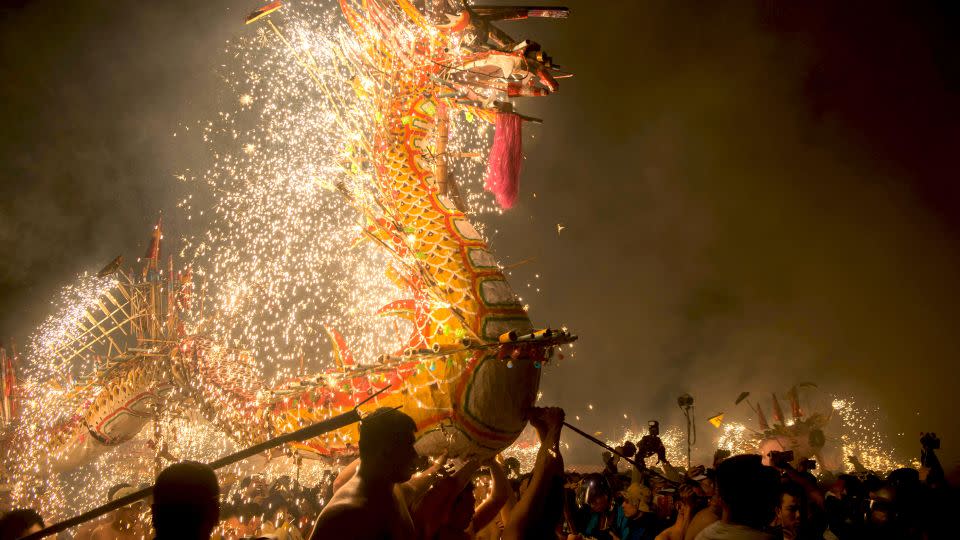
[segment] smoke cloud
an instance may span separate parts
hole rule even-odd
[[[855,9],[822,1],[786,6],[781,2],[663,2],[572,2],[570,20],[505,23],[507,32],[539,41],[563,67],[575,73],[553,98],[521,101],[518,111],[545,119],[544,125],[527,125],[520,202],[510,213],[488,219],[496,254],[511,266],[512,280],[540,326],[565,324],[582,338],[570,356],[545,370],[542,402],[561,405],[587,429],[615,437],[625,424],[656,418],[678,425],[676,397],[687,391],[696,398],[702,454],[710,453],[707,417],[719,411],[748,416],[732,402],[742,389],[765,395],[804,380],[882,407],[895,446],[912,455],[921,429],[940,432],[948,458],[960,456],[960,433],[947,400],[956,390],[958,335],[953,311],[960,298],[958,244],[960,194],[953,165],[958,148],[958,81],[956,11],[873,2]],[[25,337],[47,312],[49,295],[80,271],[95,270],[118,254],[139,255],[159,211],[164,211],[168,241],[189,230],[174,209],[183,189],[173,175],[201,171],[210,162],[205,148],[183,128],[215,115],[226,40],[246,31],[241,17],[258,2],[85,3],[72,6],[41,0],[7,7],[0,13],[0,58],[7,71],[0,93],[6,127],[0,133],[1,335]],[[572,462],[595,462],[595,452],[568,434]]]

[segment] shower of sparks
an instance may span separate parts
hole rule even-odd
[[[84,354],[78,357],[79,362],[71,362],[64,359],[66,347],[72,342],[82,338],[81,324],[85,324],[88,311],[97,309],[97,302],[105,293],[117,286],[117,280],[111,277],[102,277],[86,274],[77,277],[76,282],[63,288],[54,302],[54,313],[47,317],[34,332],[28,343],[27,356],[32,359],[29,365],[29,378],[34,380],[41,379],[54,379],[64,386],[74,377],[89,371],[94,367],[91,363],[93,354]]]
[[[880,428],[879,422],[879,408],[870,409],[858,406],[854,400],[847,398],[838,398],[833,400],[832,407],[839,418],[841,425],[837,442],[842,452],[844,472],[854,471],[854,465],[845,458],[852,456],[856,458],[866,469],[880,473],[885,473],[908,465],[897,459],[894,450]]]
[[[727,422],[722,425],[722,431],[716,442],[716,448],[727,450],[733,455],[748,453],[757,453],[758,447],[759,439],[756,433],[749,429],[743,424],[735,422]]]
[[[521,474],[531,472],[534,467],[540,448],[540,443],[536,434],[536,430],[529,425],[521,434],[515,443],[501,452],[501,456],[506,459],[511,457],[517,459],[520,464],[519,470]],[[570,448],[568,443],[561,441],[560,446],[562,452]]]
[[[677,466],[685,463],[686,457],[686,440],[685,435],[679,427],[674,426],[670,426],[660,432],[660,437],[666,450],[666,457],[669,462]],[[645,433],[636,432],[630,429],[626,429],[623,433],[619,440],[614,441],[609,439],[604,442],[615,448],[629,442],[636,444],[641,440]],[[655,456],[648,456],[645,460],[645,464],[649,467],[657,466],[658,458]]]
[[[61,290],[52,315],[48,316],[32,335],[27,345],[26,356],[30,361],[26,366],[24,382],[19,387],[21,408],[20,417],[33,419],[33,423],[23,423],[18,426],[21,430],[29,429],[41,432],[72,414],[83,400],[94,398],[100,389],[94,385],[78,385],[83,377],[88,376],[97,369],[97,358],[91,349],[83,350],[77,343],[86,343],[88,332],[83,329],[89,313],[96,313],[98,309],[97,302],[103,294],[115,288],[118,281],[109,277],[103,278],[85,274],[78,277],[76,282],[65,287]]]
[[[95,398],[102,389],[96,385],[85,383],[84,379],[93,375],[98,368],[96,356],[92,348],[85,348],[81,344],[103,342],[84,328],[89,315],[99,311],[98,301],[117,286],[117,279],[83,274],[74,283],[63,288],[52,305],[52,312],[30,337],[26,349],[23,382],[18,386],[21,422],[17,423],[14,438],[36,443],[6,455],[14,461],[6,468],[34,476],[49,465],[51,456],[41,451],[51,440],[53,427],[75,414],[82,404]],[[65,486],[70,486],[70,479],[61,482],[56,479],[30,481],[14,481],[11,494],[14,501],[41,501],[53,508],[69,507],[75,498]],[[84,480],[105,477],[99,471]],[[65,489],[50,489],[61,486]]]
[[[363,156],[380,113],[360,96],[382,83],[369,79],[351,63],[364,54],[353,40],[336,3],[303,1],[287,6],[250,34],[227,45],[222,76],[225,81],[222,110],[211,119],[183,128],[199,134],[212,153],[213,164],[204,172],[175,175],[191,192],[178,203],[184,217],[202,232],[182,238],[178,253],[192,265],[199,301],[183,317],[188,333],[205,336],[220,345],[246,351],[256,360],[255,372],[267,387],[330,367],[327,328],[341,332],[358,363],[371,363],[382,353],[396,351],[410,332],[407,323],[375,316],[376,310],[399,296],[397,288],[384,274],[391,256],[371,242],[359,242],[371,208],[376,208],[372,172]],[[57,312],[38,329],[27,350],[19,439],[31,441],[31,447],[17,456],[19,471],[31,474],[33,479],[14,482],[13,498],[42,508],[46,517],[56,519],[101,503],[107,489],[120,481],[142,486],[155,475],[152,422],[131,440],[66,474],[48,475],[53,457],[40,452],[51,442],[51,427],[73,418],[103,390],[96,382],[104,359],[88,351],[66,361],[56,353],[60,344],[77,337],[78,324],[117,283],[113,278],[83,277],[63,292]],[[469,215],[502,213],[481,187],[492,127],[466,111],[451,114],[448,150],[451,176],[455,176]],[[230,452],[234,445],[222,430],[195,414],[181,411],[162,416],[157,429],[170,454],[179,459],[210,460]],[[412,41],[417,28],[403,24],[397,39]],[[303,467],[306,478],[319,477],[319,466]],[[278,475],[283,461],[274,464]]]
[[[377,83],[355,70],[350,60],[360,55],[335,2],[298,2],[271,16],[273,23],[228,47],[228,55],[237,59],[223,73],[229,98],[222,101],[236,106],[199,126],[215,158],[215,164],[201,176],[188,179],[198,195],[185,197],[180,204],[191,220],[205,220],[206,231],[184,239],[181,254],[193,260],[212,306],[207,306],[205,331],[231,346],[252,351],[271,383],[291,377],[303,362],[307,372],[326,367],[330,349],[325,328],[342,332],[357,362],[370,363],[381,354],[397,350],[411,329],[375,315],[377,309],[397,298],[398,291],[384,274],[390,256],[372,242],[363,241],[364,209],[373,207],[373,175],[362,158],[378,114],[357,94],[372,91]],[[499,212],[481,186],[490,126],[465,113],[451,116],[448,154],[477,156],[450,162],[471,214]],[[201,217],[196,200],[211,200],[209,211]],[[422,31],[405,24],[403,32]]]

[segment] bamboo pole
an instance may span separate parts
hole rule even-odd
[[[373,399],[388,388],[388,386],[373,394],[349,411],[293,432],[280,435],[274,438],[239,451],[214,461],[207,465],[216,470],[226,466],[287,443],[307,440],[361,421],[358,408]],[[133,493],[76,516],[47,527],[40,531],[21,538],[20,540],[34,540],[56,534],[152,495],[153,486],[149,486]]]
[[[123,311],[118,307],[116,311],[111,312],[101,299],[97,299],[97,303],[103,313],[108,316],[115,325],[120,326],[123,324],[122,322],[117,320],[113,315],[118,311]],[[121,328],[121,331],[126,335],[127,335],[126,331]]]
[[[567,422],[563,422],[564,425],[588,440],[604,448],[632,465],[640,470],[645,470],[655,475],[672,484],[677,484],[677,482],[671,480],[659,473],[646,467],[645,463],[639,462],[624,455],[620,452],[602,441]]]

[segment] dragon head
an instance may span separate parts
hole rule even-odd
[[[349,0],[339,0],[348,22],[364,47],[367,66],[376,66],[376,73],[407,73],[402,87],[415,89],[430,88],[434,97],[455,107],[493,111],[508,108],[507,99],[514,97],[548,95],[558,89],[557,79],[570,75],[561,71],[539,44],[528,40],[517,41],[495,25],[496,21],[536,18],[564,18],[569,14],[567,8],[545,8],[469,5],[460,0],[366,0],[362,9],[354,9]]]
[[[449,89],[441,97],[454,99],[461,105],[489,108],[501,108],[508,98],[546,96],[559,89],[557,79],[570,75],[561,71],[539,43],[528,40],[517,41],[497,27],[493,21],[518,20],[534,17],[561,18],[568,16],[567,8],[548,8],[468,6],[454,0],[427,0],[425,17],[430,31],[443,45],[436,57],[431,59],[436,65],[434,81]]]

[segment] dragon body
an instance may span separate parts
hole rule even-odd
[[[393,263],[386,270],[403,295],[380,310],[383,315],[405,317],[414,328],[406,346],[364,366],[354,363],[340,335],[331,330],[338,368],[266,389],[259,381],[249,354],[220,346],[208,336],[190,332],[177,322],[191,283],[159,271],[159,233],[142,278],[128,276],[124,294],[148,307],[126,324],[137,344],[95,375],[92,382],[72,393],[72,414],[49,427],[44,435],[28,430],[49,455],[54,469],[67,470],[130,438],[174,403],[193,403],[239,444],[253,444],[345,411],[379,390],[388,389],[363,407],[366,412],[380,407],[399,407],[417,422],[419,451],[426,454],[490,455],[513,443],[526,424],[525,412],[536,400],[542,366],[559,346],[575,339],[564,331],[536,331],[481,235],[460,208],[446,171],[445,147],[450,113],[462,112],[489,123],[512,111],[508,97],[546,95],[556,89],[549,60],[534,42],[514,42],[491,24],[499,11],[483,14],[443,2],[421,8],[405,0],[340,1],[342,10],[355,37],[354,77],[367,84],[357,86],[357,95],[372,120],[361,143],[353,145],[350,158],[356,170],[369,175],[370,197],[362,197],[338,187],[367,220],[363,237],[389,252]],[[329,459],[356,453],[357,425],[297,445],[300,452]],[[522,18],[528,12],[515,9],[499,18]],[[158,320],[168,324],[144,330]],[[400,24],[412,25],[414,38]]]

